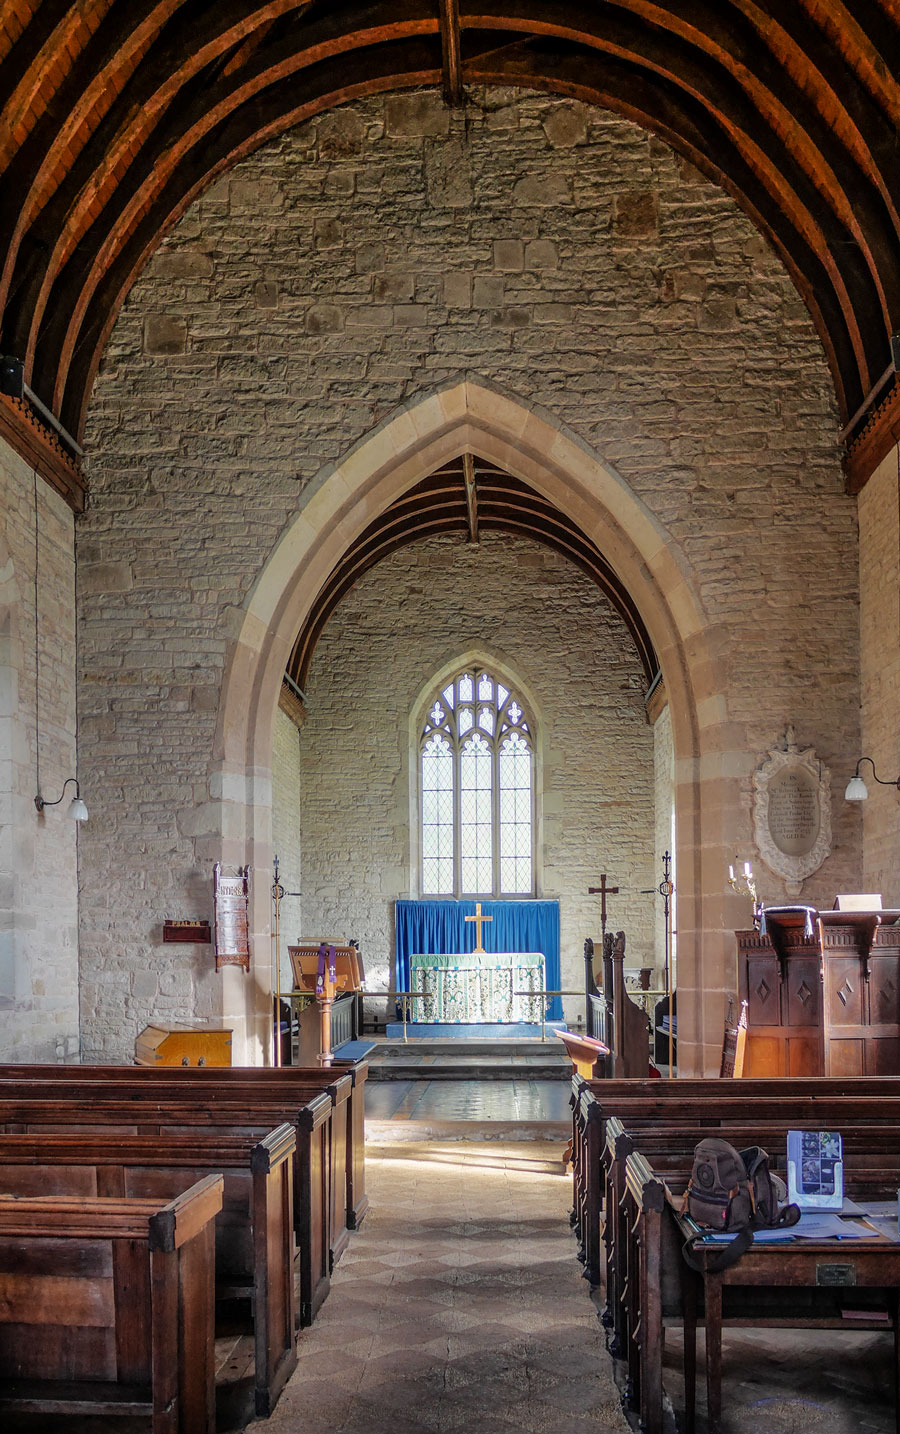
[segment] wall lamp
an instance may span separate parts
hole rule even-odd
[[[89,819],[88,809],[80,796],[79,782],[74,778],[69,778],[64,783],[60,797],[54,801],[46,801],[39,792],[34,799],[35,806],[38,812],[42,812],[47,807],[60,804],[63,800],[66,788],[70,783],[74,783],[76,791],[66,813],[67,817],[76,822],[83,822]]]
[[[872,766],[872,775],[875,781],[882,785],[888,785],[896,787],[900,792],[900,778],[889,781],[878,778],[876,773],[873,759],[866,757],[861,757],[857,763],[855,775],[850,779],[845,791],[845,801],[865,801],[868,796],[868,790],[863,780],[859,774],[860,765],[864,762],[869,762]]]

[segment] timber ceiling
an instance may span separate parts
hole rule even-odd
[[[735,198],[780,254],[810,312],[827,353],[848,441],[850,487],[863,483],[900,429],[900,387],[892,364],[890,336],[900,330],[900,0],[504,0],[310,0],[4,0],[0,10],[0,352],[23,360],[25,384],[77,439],[97,366],[123,297],[160,238],[216,175],[277,133],[331,106],[375,92],[441,84],[450,103],[463,103],[465,85],[485,82],[538,88],[611,109],[655,132]]]
[[[601,553],[570,518],[525,483],[484,460],[465,454],[417,483],[368,526],[343,557],[320,592],[295,643],[286,673],[295,688],[305,691],[310,664],[321,632],[342,598],[367,571],[395,551],[411,543],[438,534],[460,535],[476,543],[484,533],[501,531],[545,544],[577,564],[609,599],[623,619],[635,645],[649,687],[657,673],[659,664],[652,643],[633,600]]]

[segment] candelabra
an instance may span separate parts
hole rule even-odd
[[[746,861],[743,866],[743,879],[735,874],[735,869],[733,865],[729,865],[729,884],[736,894],[750,896],[753,906],[753,913],[754,925],[758,923],[760,911],[760,904],[758,899],[756,882],[750,862]]]

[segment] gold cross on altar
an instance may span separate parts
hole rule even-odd
[[[481,902],[476,902],[476,912],[474,916],[466,916],[464,919],[466,923],[476,922],[476,946],[473,948],[474,952],[484,953],[485,949],[482,944],[482,925],[493,920],[491,916],[482,916]]]

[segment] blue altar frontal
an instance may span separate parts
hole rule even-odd
[[[542,1018],[543,993],[546,989],[545,961],[542,953],[493,953],[473,951],[468,953],[411,954],[410,959],[410,991],[423,993],[424,998],[413,1003],[412,1022],[477,1023],[539,1023]]]
[[[514,963],[543,963],[545,988],[556,992],[560,987],[560,929],[558,900],[547,899],[481,901],[483,916],[491,922],[484,929],[484,941],[476,942],[475,921],[465,919],[475,914],[475,900],[427,898],[415,900],[399,899],[396,903],[396,989],[403,992],[422,988],[411,981],[413,959],[429,962],[434,971],[476,966],[482,992],[490,979],[481,969],[482,962],[502,968]],[[511,990],[530,990],[533,977],[520,970],[511,980]],[[557,996],[549,998],[547,1014],[551,1019],[563,1018],[561,999]],[[445,998],[454,979],[432,975],[428,994],[437,994],[437,982],[443,982]],[[491,947],[490,952],[473,952],[475,944]],[[475,988],[474,979],[467,982],[471,1001]],[[499,989],[506,989],[503,976],[498,973]],[[410,1004],[418,1008],[428,1003],[418,1000]],[[494,993],[487,998],[497,1008]],[[527,1008],[537,1010],[536,998]],[[424,1014],[417,1009],[416,1015],[421,1022]],[[453,1021],[466,1021],[461,1015]]]

